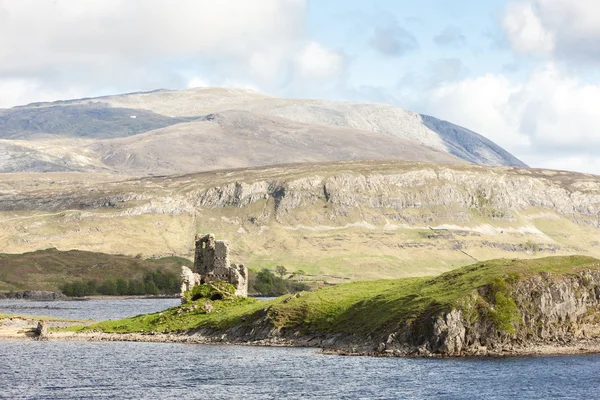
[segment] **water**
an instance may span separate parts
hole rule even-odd
[[[52,301],[48,302],[20,300],[0,300],[0,312],[8,314],[15,314],[38,315],[57,317],[70,319],[83,320],[91,319],[96,320],[119,319],[140,314],[151,313],[164,310],[171,307],[181,304],[180,300],[176,298],[151,298],[147,299],[98,299],[83,301]]]
[[[0,340],[0,399],[86,399],[90,398],[155,399],[379,399],[544,399],[553,398],[566,399],[597,398],[600,385],[600,356],[572,356],[493,359],[413,359],[329,356],[320,354],[314,349],[160,343],[73,342],[19,340]],[[66,318],[114,318],[134,315],[173,306],[178,299],[149,299],[119,300],[115,299],[78,302],[56,302],[39,304],[59,308],[43,310],[45,315],[52,311]],[[38,304],[34,302],[1,302],[0,306],[17,307]],[[28,310],[18,309],[22,313],[30,310],[39,315],[39,309]]]
[[[0,341],[0,399],[68,399],[89,398],[192,399],[199,398],[222,399],[423,399],[428,398],[451,399],[539,399],[558,398],[567,399],[598,398],[600,357],[592,356],[499,359],[412,359],[328,356],[316,353],[313,349],[147,343]]]

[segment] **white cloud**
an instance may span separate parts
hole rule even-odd
[[[190,79],[187,85],[187,88],[201,88],[210,87],[210,84],[205,80],[201,78],[197,77],[192,77],[194,78]]]
[[[53,101],[61,99],[67,99],[80,97],[84,97],[86,93],[85,89],[79,90],[70,89],[66,90],[56,90],[46,87],[41,83],[34,80],[24,79],[0,79],[0,108],[6,108],[11,107],[17,104],[26,104],[34,101]]]
[[[338,76],[342,71],[344,63],[344,58],[340,53],[330,50],[315,42],[310,42],[300,53],[296,59],[300,76],[312,80],[322,80]]]
[[[16,68],[37,68],[42,64],[90,61],[108,62],[115,60],[149,60],[172,56],[199,54],[222,54],[245,57],[255,52],[289,44],[301,38],[305,22],[305,1],[293,0],[255,0],[251,1],[179,0],[175,2],[160,0],[146,0],[142,2],[134,2],[127,0],[57,0],[50,2],[40,2],[36,0],[4,0],[2,5],[9,18],[0,27],[0,58],[4,59],[0,69],[4,71]]]
[[[581,82],[578,78],[566,73],[554,64],[549,63],[535,70],[524,83],[516,83],[502,75],[490,74],[439,86],[426,94],[425,107],[428,113],[466,127],[484,135],[534,166],[600,172],[600,163],[583,161],[596,158],[596,154],[600,153],[600,113],[596,110],[600,100],[600,86]]]
[[[503,26],[513,47],[517,52],[526,53],[531,53],[539,55],[543,55],[550,54],[554,49],[554,37],[552,33],[547,31],[539,17],[534,11],[532,2],[520,2],[509,5],[503,19]]]
[[[600,5],[597,0],[518,0],[509,4],[503,17],[503,26],[514,49],[519,52],[537,55],[542,55],[574,61],[587,61],[600,62],[600,48],[596,45],[600,39]]]
[[[0,91],[0,105],[12,105],[45,99],[39,93],[54,93],[61,99],[72,93],[82,92],[87,95],[203,85],[214,86],[240,81],[264,91],[278,93],[291,83],[298,87],[317,84],[341,72],[345,65],[343,55],[309,39],[306,30],[307,0],[176,0],[147,0],[140,2],[125,0],[58,0],[41,2],[36,0],[0,0],[0,79],[10,91]],[[36,86],[39,91],[25,90],[24,86]]]

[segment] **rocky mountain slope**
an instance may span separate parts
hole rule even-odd
[[[522,162],[492,142],[473,132],[446,122],[383,104],[355,103],[277,98],[246,90],[204,88],[179,91],[159,91],[46,103],[40,103],[0,110],[0,172],[28,171],[33,172],[65,171],[114,172],[141,175],[182,173],[224,168],[269,165],[283,163],[367,159],[388,159],[442,162],[465,162],[494,166],[505,165],[526,167]]]
[[[0,175],[0,252],[18,253],[51,247],[133,255],[141,253],[144,258],[176,255],[190,258],[193,251],[193,237],[196,232],[211,232],[231,242],[232,260],[255,269],[283,264],[291,271],[298,270],[330,282],[380,278],[433,275],[479,260],[495,258],[527,258],[548,255],[581,254],[600,257],[600,177],[566,172],[508,167],[489,168],[464,164],[437,164],[391,161],[355,161],[331,163],[301,164],[248,169],[225,170],[186,175],[115,180],[114,175],[68,173]]]

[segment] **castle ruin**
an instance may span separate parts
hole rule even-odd
[[[193,271],[186,267],[182,267],[182,282],[181,293],[199,284],[217,281],[224,281],[234,285],[236,288],[236,295],[246,297],[248,293],[248,269],[243,265],[230,264],[228,242],[215,240],[214,234],[200,235],[195,235],[195,254]]]

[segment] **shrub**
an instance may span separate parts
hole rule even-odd
[[[219,281],[215,282],[211,282],[207,284],[200,284],[183,293],[186,301],[187,302],[195,301],[200,299],[221,300],[234,298],[236,289],[234,285],[226,282]]]
[[[282,278],[275,276],[269,269],[263,269],[255,275],[252,271],[250,274],[249,285],[249,292],[256,293],[268,296],[275,296],[302,291],[310,291],[310,287],[304,283],[288,280],[280,279]]]

